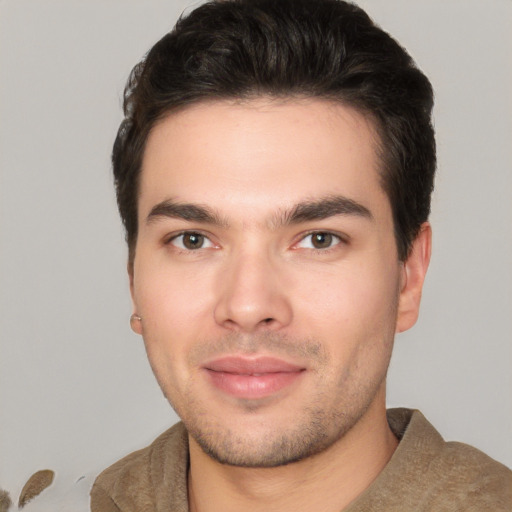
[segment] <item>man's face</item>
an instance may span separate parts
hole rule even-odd
[[[343,436],[383,395],[385,376],[391,353],[404,270],[397,257],[390,204],[379,182],[373,126],[361,115],[348,107],[319,100],[276,102],[264,98],[241,103],[219,101],[199,104],[167,117],[152,130],[146,147],[140,184],[138,237],[131,281],[135,312],[143,318],[140,325],[151,365],[161,388],[189,430],[193,441],[216,459],[233,465],[276,466],[322,451]]]

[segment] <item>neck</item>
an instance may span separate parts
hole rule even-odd
[[[235,511],[260,512],[311,510],[318,512],[337,512],[345,507],[364,491],[380,473],[391,457],[398,443],[386,420],[385,401],[381,399],[375,401],[358,423],[343,437],[322,453],[298,462],[274,468],[244,468],[220,464],[204,453],[194,440],[190,439],[189,499],[191,512]]]

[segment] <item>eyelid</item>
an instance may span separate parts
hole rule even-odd
[[[333,249],[337,247],[341,244],[349,244],[349,236],[339,232],[327,229],[312,229],[298,235],[297,240],[293,243],[292,248],[295,249],[303,249],[298,245],[309,237],[316,234],[327,234],[337,239],[337,242],[330,246],[326,248],[320,248],[310,247],[304,248],[321,252],[326,252]]]
[[[218,244],[214,241],[212,235],[209,234],[199,229],[186,229],[168,234],[163,238],[163,245],[172,245],[178,250],[186,252],[195,252],[201,249],[206,249],[217,248]],[[180,246],[172,243],[177,239],[186,235],[195,235],[199,235],[209,242],[209,245],[205,247],[204,246],[197,249],[189,249],[184,246]]]

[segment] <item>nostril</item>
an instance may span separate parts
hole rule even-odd
[[[262,321],[267,324],[272,322],[273,320],[273,318],[267,318]]]

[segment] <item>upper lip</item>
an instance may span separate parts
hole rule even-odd
[[[210,361],[204,365],[205,368],[212,371],[229,373],[247,375],[273,373],[296,372],[306,369],[299,365],[288,362],[278,358],[266,356],[253,357],[233,356],[226,356]]]

